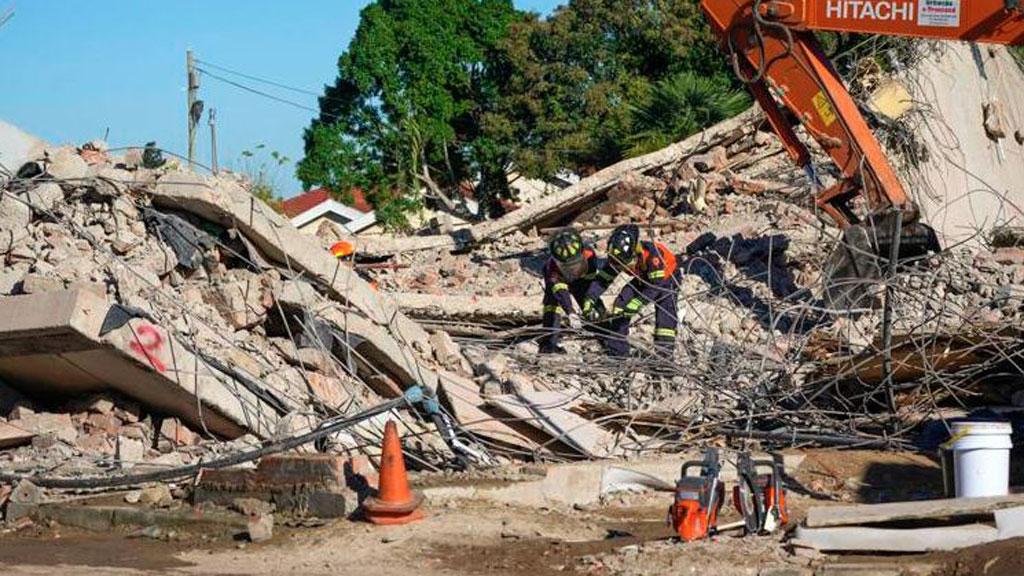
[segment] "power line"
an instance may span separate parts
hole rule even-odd
[[[326,117],[330,119],[338,120],[343,118],[339,115],[330,113],[290,100],[271,94],[210,72],[202,68],[196,68],[199,72],[208,77],[225,83],[250,93],[290,106],[317,114],[322,117]]]
[[[209,77],[231,85],[245,91],[297,108],[320,114],[319,110],[294,101],[279,97],[223,77],[210,72],[202,68],[197,68],[201,73]]]
[[[299,88],[264,78],[248,74],[202,60],[197,59],[196,62],[210,68],[226,73],[231,74],[254,81],[266,84],[298,93],[319,97],[325,97],[321,93],[303,88]]]

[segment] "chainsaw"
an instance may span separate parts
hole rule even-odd
[[[769,534],[788,523],[788,515],[785,492],[782,485],[783,463],[780,455],[773,454],[771,460],[753,460],[748,452],[738,454],[736,465],[738,477],[733,492],[733,504],[743,517],[745,532],[749,534]]]
[[[717,448],[708,448],[702,461],[689,461],[682,465],[680,478],[676,485],[674,501],[669,510],[669,520],[675,531],[682,540],[688,542],[706,538],[715,533],[717,529],[718,514],[723,504],[725,492],[724,485],[720,479],[721,465]],[[690,470],[699,469],[699,475],[690,475]]]

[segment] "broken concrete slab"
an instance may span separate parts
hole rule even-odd
[[[178,528],[184,524],[200,525],[238,529],[247,527],[247,517],[235,513],[187,508],[171,510],[122,506],[93,505],[83,502],[72,502],[37,504],[8,503],[7,518],[9,522],[26,516],[39,523],[55,522],[60,525],[101,532],[107,532],[120,527],[159,526]]]
[[[822,551],[917,552],[939,550],[952,550],[1020,536],[1024,535],[1024,506],[993,509],[996,526],[977,524],[905,529],[850,526],[819,528],[798,527],[793,545],[809,547]],[[977,502],[954,504],[952,500],[940,505],[928,505],[925,512],[933,518],[968,518],[982,514],[988,508]],[[975,498],[958,500],[987,500]],[[904,502],[897,504],[909,505],[914,503]]]
[[[450,295],[439,296],[415,293],[392,293],[393,297],[402,311],[414,319],[449,320],[456,320],[497,323],[503,325],[539,324],[542,319],[542,303],[539,297],[486,297],[471,295]]]
[[[1014,137],[1014,132],[1024,134],[1024,75],[1006,48],[951,42],[929,52],[914,69],[909,83],[914,101],[927,103],[929,116],[936,120],[921,124],[916,138],[927,151],[916,175],[921,179],[916,188],[924,192],[915,195],[926,221],[936,229],[943,247],[964,242],[982,243],[987,235],[979,232],[1007,225],[1020,225],[1024,218],[1024,192],[1019,184],[1024,180],[1024,148]],[[991,111],[996,102],[1003,108],[1008,124],[1003,127],[1003,133],[986,129],[985,110]]]
[[[487,397],[487,404],[512,417],[511,422],[524,424],[542,432],[550,437],[548,443],[557,442],[565,445],[587,458],[607,458],[613,454],[615,447],[615,438],[612,433],[570,411],[580,400],[579,395],[560,391],[524,392],[516,394]]]
[[[524,452],[534,453],[542,449],[538,443],[496,419],[493,415],[483,410],[485,403],[479,392],[479,388],[474,381],[460,378],[446,378],[438,387],[438,394],[442,401],[453,413],[463,428],[472,433],[486,438],[491,441]]]
[[[326,289],[332,297],[347,303],[374,323],[388,327],[402,342],[426,345],[427,333],[415,323],[402,315],[394,303],[384,295],[374,290],[350,268],[342,265],[333,255],[318,244],[316,239],[301,233],[284,217],[278,214],[250,194],[235,181],[213,179],[186,172],[170,172],[162,177],[152,193],[153,202],[157,205],[186,211],[227,227],[236,227],[268,258],[298,272],[303,272],[320,286]]]
[[[13,172],[17,172],[20,167],[25,163],[36,158],[41,157],[46,145],[43,141],[27,133],[12,125],[0,120],[0,163]]]
[[[318,294],[311,284],[299,281],[289,281],[284,283],[276,295],[277,302],[285,308],[304,312],[329,323],[341,334],[346,336],[348,344],[357,354],[357,362],[362,368],[359,373],[369,375],[383,372],[398,381],[403,388],[418,383],[436,389],[437,377],[435,372],[423,364],[413,346],[398,340],[388,327],[375,323],[359,311],[345,308],[342,304],[325,299]]]
[[[600,462],[589,461],[548,466],[544,477],[503,486],[443,486],[424,489],[424,496],[435,501],[470,498],[508,504],[539,507],[544,506],[566,506],[594,504],[601,500],[602,482],[610,465]],[[688,460],[699,460],[701,455],[683,453],[670,458],[644,459],[629,462],[629,469],[661,480],[672,485],[678,480],[681,463]],[[785,469],[792,472],[797,469],[803,460],[803,455],[787,454],[784,458]],[[722,481],[734,482],[737,476],[735,467],[726,461],[721,474]]]
[[[795,546],[807,547],[826,552],[841,551],[885,552],[923,552],[939,550],[950,550],[992,542],[999,538],[999,532],[997,528],[981,524],[973,524],[964,526],[948,526],[933,528],[901,529],[892,529],[857,527],[810,528],[798,527],[793,542]]]
[[[1024,494],[994,497],[974,498],[962,498],[845,506],[814,507],[808,510],[806,525],[811,528],[869,524],[898,521],[961,516],[972,516],[990,514],[997,510],[1024,505]]]
[[[279,414],[256,394],[208,365],[161,327],[145,319],[135,318],[101,335],[102,326],[110,307],[105,299],[88,290],[73,290],[0,298],[0,377],[26,395],[65,394],[83,394],[113,389],[145,405],[153,412],[177,415],[198,430],[207,429],[220,436],[234,438],[249,432],[264,437],[272,433]]]

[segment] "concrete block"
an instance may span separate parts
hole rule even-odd
[[[21,480],[14,488],[10,496],[11,503],[28,504],[39,504],[43,498],[41,490],[31,482],[27,480]]]
[[[257,482],[268,488],[290,486],[316,486],[343,487],[345,483],[345,467],[347,459],[341,456],[322,454],[312,454],[310,455],[278,455],[268,456],[262,459],[257,468]]]
[[[51,148],[47,150],[47,172],[55,178],[63,180],[73,180],[85,178],[88,173],[88,166],[84,159],[79,155],[76,148],[68,146],[57,148]]]
[[[39,523],[43,523],[52,521],[64,526],[80,528],[88,530],[106,532],[119,527],[156,526],[179,528],[184,524],[193,524],[216,527],[229,527],[233,529],[243,529],[247,527],[247,518],[239,514],[216,511],[187,508],[171,510],[136,508],[124,506],[94,506],[76,502],[45,504],[24,504],[12,502],[8,504],[7,519],[11,521],[24,517],[29,517]]]
[[[79,434],[69,415],[65,413],[58,414],[46,413],[26,413],[16,420],[12,420],[11,424],[37,435],[51,434],[60,440],[73,445],[78,438]]]
[[[201,360],[162,327],[143,319],[133,319],[101,336],[100,329],[110,307],[104,298],[88,290],[70,290],[0,298],[0,377],[13,387],[29,395],[74,395],[116,390],[146,406],[152,412],[174,415],[195,429],[206,428],[221,436],[235,438],[249,432],[261,437],[268,437],[276,426],[278,414],[251,392]],[[196,392],[202,404],[197,408]]]
[[[247,530],[249,540],[254,543],[262,542],[271,539],[273,534],[273,530],[274,518],[272,514],[262,514],[248,517]]]

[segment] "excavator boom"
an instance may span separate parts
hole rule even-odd
[[[943,40],[958,40],[1011,45],[1024,44],[1024,20],[1020,16],[1021,0],[789,0],[784,2],[774,2],[776,13],[775,19],[796,29],[816,31],[830,31],[902,36]],[[765,5],[765,11],[772,9]]]
[[[702,0],[702,8],[732,60],[736,74],[748,85],[793,160],[805,169],[814,188],[816,205],[844,231],[845,259],[833,273],[843,278],[869,278],[876,275],[878,255],[889,258],[890,252],[913,257],[939,248],[933,229],[918,222],[918,211],[844,83],[823,52],[813,33],[817,31],[835,31],[1024,45],[1024,0]],[[820,185],[808,149],[796,134],[794,123],[800,124],[831,158],[838,170],[838,183],[824,190]],[[868,211],[862,217],[851,202],[863,195]]]

